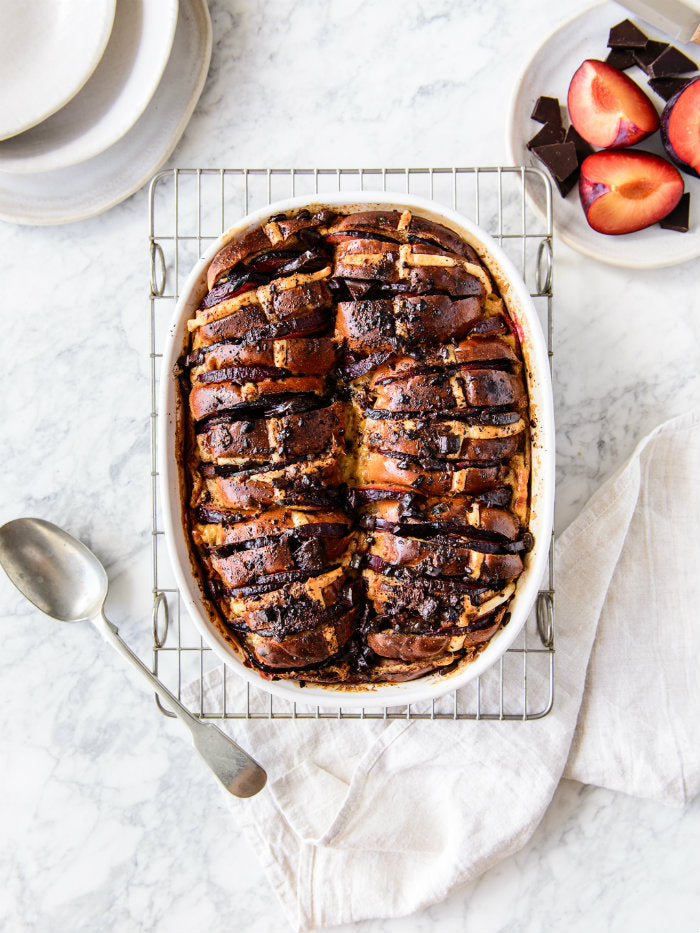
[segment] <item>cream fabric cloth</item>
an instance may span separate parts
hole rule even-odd
[[[628,464],[597,492],[556,544],[556,688],[554,709],[544,720],[525,722],[267,722],[226,722],[224,727],[268,769],[268,786],[248,802],[230,799],[235,823],[244,827],[295,929],[308,930],[376,917],[405,915],[435,902],[525,844],[540,821],[562,776],[681,806],[700,791],[700,654],[698,517],[700,513],[700,417],[691,414],[662,425],[640,443]],[[205,704],[222,688],[218,669],[201,684]],[[192,707],[199,707],[200,684],[188,694]]]

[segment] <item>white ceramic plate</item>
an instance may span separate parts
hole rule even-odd
[[[565,115],[568,88],[571,78],[581,63],[588,58],[606,59],[609,28],[629,16],[652,39],[665,39],[662,34],[615,3],[606,2],[584,12],[564,24],[544,42],[524,71],[513,98],[508,127],[510,152],[514,163],[544,167],[525,147],[541,126],[529,117],[539,95],[558,97]],[[687,191],[691,192],[691,229],[685,234],[661,229],[657,224],[635,233],[618,236],[600,234],[589,227],[581,207],[576,186],[564,199],[553,184],[554,221],[555,232],[567,244],[585,255],[609,264],[634,268],[651,268],[677,264],[700,256],[700,180],[681,172]],[[647,76],[635,65],[626,72],[647,94],[660,112],[665,102],[647,86]],[[526,180],[527,193],[537,209],[544,213],[543,190]],[[633,148],[665,154],[658,133]],[[700,61],[700,48],[696,45],[673,42],[694,61]]]
[[[408,208],[457,232],[476,249],[496,280],[509,311],[521,329],[533,421],[532,438],[531,513],[530,529],[536,539],[510,605],[511,618],[473,663],[449,676],[433,674],[412,682],[347,691],[321,686],[301,687],[293,681],[267,681],[242,663],[209,617],[203,602],[200,586],[192,568],[190,547],[182,521],[183,481],[178,463],[180,457],[178,419],[181,414],[176,378],[171,377],[187,339],[187,320],[192,317],[206,290],[206,274],[209,263],[224,242],[273,215],[309,206],[309,198],[295,198],[276,203],[248,216],[230,230],[200,259],[185,283],[164,347],[161,387],[158,448],[165,535],[178,586],[190,614],[204,640],[227,665],[253,685],[285,699],[351,708],[376,705],[401,705],[440,696],[478,676],[507,650],[523,627],[535,599],[546,566],[552,528],[554,489],[554,419],[547,347],[529,292],[510,260],[486,233],[457,213],[424,199],[398,193],[377,201],[377,192],[345,192],[335,195],[322,195],[315,204],[345,211],[361,209],[400,210]]]
[[[107,47],[93,74],[79,93],[55,114],[26,132],[0,143],[0,172],[23,173],[45,172],[77,164],[102,152],[121,138],[143,113],[154,94],[166,67],[174,39],[178,13],[178,0],[117,0],[116,15]]]
[[[0,139],[10,137],[35,125],[58,110],[82,88],[99,62],[109,39],[114,17],[116,0],[0,0]]]
[[[39,174],[16,174],[0,173],[0,218],[20,224],[45,225],[68,223],[97,215],[119,203],[143,186],[171,154],[185,129],[205,82],[211,54],[211,24],[205,0],[180,0],[179,16],[171,54],[162,79],[147,109],[133,127],[114,145],[104,152],[79,165]]]

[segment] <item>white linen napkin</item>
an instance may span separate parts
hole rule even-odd
[[[700,417],[692,413],[662,425],[642,441],[626,466],[600,489],[557,542],[556,692],[553,711],[544,719],[527,722],[440,722],[227,721],[222,726],[267,768],[269,784],[261,794],[245,802],[229,798],[235,822],[245,829],[295,929],[308,930],[377,917],[406,915],[441,899],[526,843],[539,823],[562,776],[680,805],[700,791],[700,637],[697,527],[700,510]],[[184,699],[197,707],[222,689],[219,668],[190,688]]]

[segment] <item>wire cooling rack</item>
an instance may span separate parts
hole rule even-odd
[[[550,546],[548,571],[534,607],[520,635],[501,660],[473,682],[436,702],[387,708],[332,709],[281,700],[244,682],[227,668],[205,644],[182,607],[182,601],[169,564],[162,530],[157,453],[158,389],[161,376],[161,347],[181,289],[191,267],[221,233],[244,215],[286,197],[361,190],[419,195],[454,209],[477,223],[497,240],[519,270],[530,291],[547,338],[551,368],[553,349],[552,324],[552,205],[550,180],[537,169],[518,167],[457,167],[447,168],[363,169],[172,169],[155,175],[149,193],[150,333],[153,572],[153,672],[180,698],[187,682],[199,680],[199,702],[192,711],[202,719],[441,719],[528,720],[546,717],[554,703],[554,627],[555,623],[553,537]],[[546,207],[544,217],[532,209],[525,196],[526,179],[529,186],[542,185]],[[164,715],[172,715],[155,699]],[[205,680],[214,690],[202,687]]]

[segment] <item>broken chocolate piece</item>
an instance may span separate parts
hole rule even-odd
[[[664,218],[658,223],[662,228],[684,233],[689,231],[689,212],[690,192],[685,192],[676,207]]]
[[[553,144],[535,147],[531,145],[535,140],[531,140],[528,146],[548,168],[562,197],[566,197],[578,183],[579,175],[579,166],[582,159],[593,151],[571,126],[567,133],[566,143]],[[557,172],[562,173],[573,164],[573,169],[564,178],[558,177]],[[583,155],[579,156],[577,146],[577,140],[582,148]],[[553,152],[554,148],[562,149],[562,145],[565,150],[561,153]],[[541,136],[543,131],[539,132],[535,138]],[[557,170],[552,163],[552,159],[557,165]],[[545,152],[543,157],[542,150],[550,150]],[[573,146],[573,162],[571,146]]]
[[[561,181],[555,177],[554,180],[557,187],[562,197],[566,197],[574,187],[578,185],[580,173],[580,169],[578,166],[567,178]]]
[[[660,96],[667,101],[690,82],[693,78],[683,77],[677,77],[673,77],[653,78],[649,80],[649,86]]]
[[[642,31],[629,19],[625,19],[611,28],[609,34],[608,47],[613,48],[624,48],[628,49],[633,48],[643,48],[647,45],[648,39]]]
[[[647,74],[651,76],[651,66],[662,53],[669,47],[669,43],[649,40],[646,46],[642,49],[635,49],[634,54],[637,63]]]
[[[626,70],[635,65],[636,61],[633,51],[630,49],[612,48],[605,60],[606,63],[620,71]]]
[[[588,156],[594,152],[593,148],[578,132],[572,124],[568,129],[565,138],[565,142],[571,142],[574,144],[579,164]]]
[[[533,138],[528,141],[527,148],[531,149],[546,145],[556,144],[564,142],[565,132],[561,124],[556,124],[548,121],[542,128]]]
[[[350,294],[353,299],[361,299],[371,289],[372,285],[371,281],[367,282],[346,279],[347,288]]]
[[[550,123],[561,124],[561,115],[560,106],[558,98],[544,96],[540,96],[535,104],[530,118],[544,124]]]
[[[697,65],[676,47],[669,46],[665,48],[651,64],[648,72],[651,78],[656,78],[674,76],[697,70]]]
[[[573,142],[541,146],[533,149],[533,153],[544,163],[558,181],[565,181],[578,167],[578,160],[575,146]]]

